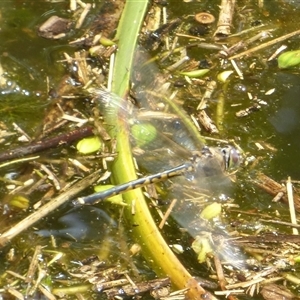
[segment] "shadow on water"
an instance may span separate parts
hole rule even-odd
[[[49,237],[51,236],[58,237],[76,242],[81,242],[92,243],[92,241],[98,241],[107,237],[115,235],[114,230],[117,226],[116,222],[103,210],[95,207],[86,206],[79,208],[74,208],[68,211],[58,218],[51,221],[51,216],[46,222],[47,229],[36,230],[35,233],[40,236],[45,237]]]

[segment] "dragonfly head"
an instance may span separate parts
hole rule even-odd
[[[242,161],[242,157],[237,149],[231,146],[227,146],[222,148],[218,147],[210,147],[204,146],[201,151],[200,162],[199,166],[206,170],[206,172],[209,176],[217,174],[220,172],[228,171],[238,167]],[[197,160],[197,155],[196,158]]]
[[[223,158],[225,169],[226,171],[232,169],[237,168],[240,164],[242,159],[241,154],[238,150],[231,146],[227,146],[223,148],[222,147],[221,151]]]

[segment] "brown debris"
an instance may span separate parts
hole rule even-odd
[[[210,24],[214,22],[215,20],[215,18],[212,14],[204,12],[202,12],[195,15],[195,20],[200,23],[203,24]]]
[[[44,38],[51,39],[58,39],[64,37],[66,33],[70,30],[71,21],[67,19],[61,18],[57,16],[52,16],[44,22],[38,29],[38,35]]]
[[[256,178],[253,182],[259,187],[271,195],[277,198],[278,195],[280,195],[280,199],[281,199],[286,203],[288,203],[288,199],[286,189],[286,187],[275,181],[266,175],[262,173],[258,173]],[[297,194],[297,190],[295,194],[294,192],[294,202],[295,208],[299,213],[300,209],[300,198]]]
[[[170,293],[170,285],[171,283],[169,278],[164,278],[140,282],[134,282],[129,276],[127,271],[123,270],[119,265],[115,266],[110,266],[107,262],[99,260],[95,255],[82,261],[83,266],[76,270],[69,272],[72,277],[79,278],[84,278],[93,285],[93,290],[97,293],[105,293],[109,299],[114,299],[119,296],[134,297],[150,292],[154,296],[158,295],[157,300],[164,296],[168,296]]]
[[[212,120],[207,114],[204,110],[202,110],[198,113],[198,117],[199,121],[203,127],[204,127],[207,132],[214,134],[219,132],[216,126],[213,122]]]
[[[297,297],[283,286],[282,286],[275,284],[267,284],[263,286],[260,292],[264,299],[269,300],[283,300],[281,299],[290,300],[295,300],[300,299],[299,297]]]
[[[124,7],[125,2],[121,0],[122,1],[119,0],[115,1],[107,1],[104,3],[91,26],[91,30],[93,34],[93,35],[101,33],[102,36],[109,38],[111,38],[115,32],[115,30],[119,21],[122,12]],[[86,39],[85,44],[86,45],[92,45],[92,41],[93,37]]]
[[[245,109],[241,110],[237,112],[236,111],[236,116],[239,117],[239,118],[248,116],[254,112],[260,111],[261,107],[259,104],[255,103],[255,104]]]
[[[232,243],[237,244],[248,244],[253,246],[255,242],[258,246],[260,244],[261,245],[265,243],[272,244],[292,243],[299,244],[300,242],[300,236],[298,235],[278,234],[269,233],[265,233],[267,234],[262,234],[258,236],[251,236],[236,238],[237,239],[231,241]]]
[[[157,279],[140,283],[136,283],[134,287],[130,284],[120,286],[122,287],[112,288],[106,291],[105,292],[109,299],[115,298],[118,296],[136,297],[137,296],[145,293],[150,291],[156,295],[161,295],[166,296],[170,294],[169,288],[165,290],[165,287],[170,287],[171,283],[169,278],[164,278],[166,279]]]

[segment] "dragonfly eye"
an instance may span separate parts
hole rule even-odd
[[[234,168],[238,166],[240,162],[240,155],[239,151],[232,147],[228,146],[229,147],[222,148],[221,151],[222,152],[225,166],[225,170],[228,170]]]

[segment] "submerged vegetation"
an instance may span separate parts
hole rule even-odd
[[[298,37],[300,32],[296,24],[286,19],[286,15],[298,16],[300,7],[292,1],[233,1],[153,1],[60,1],[11,1],[2,10],[2,31],[3,49],[0,68],[1,77],[0,126],[2,149],[0,154],[1,190],[1,277],[0,294],[3,299],[103,299],[137,298],[162,299],[296,299],[300,298],[299,281],[299,240],[297,214],[300,208],[300,198],[297,192],[299,142],[297,138],[300,127]]]

